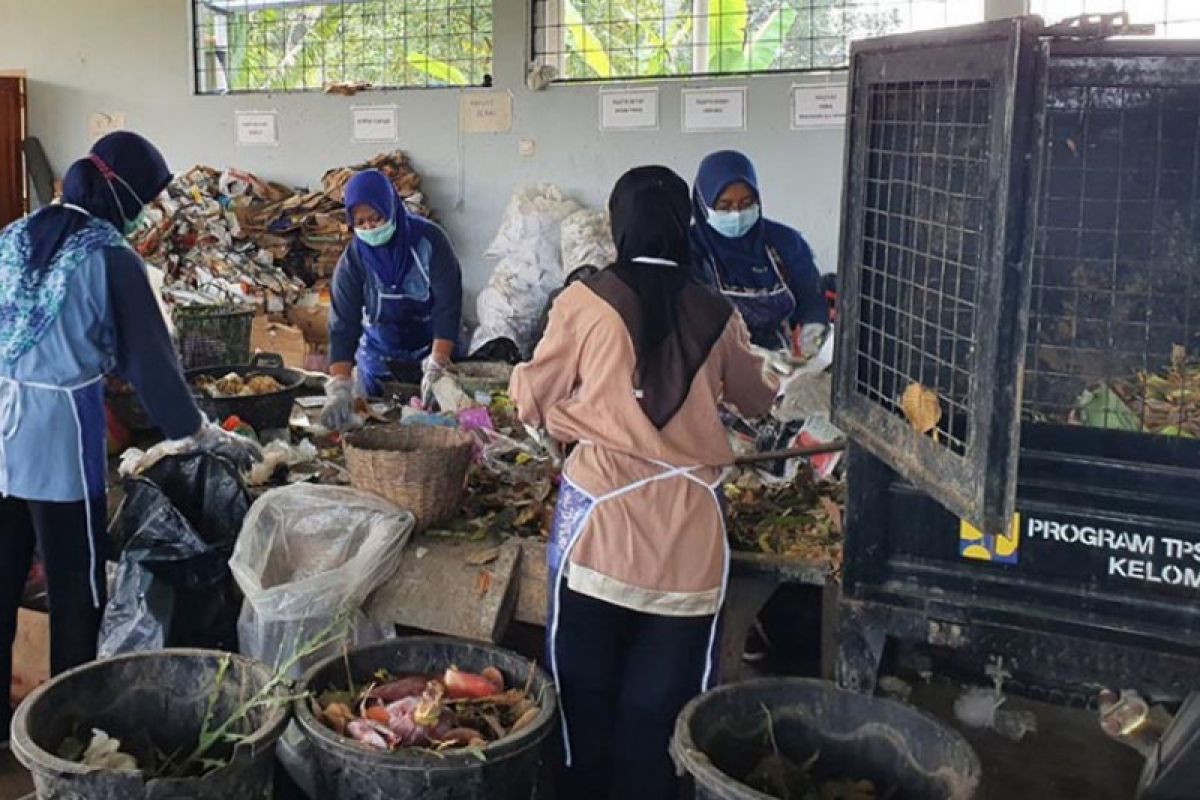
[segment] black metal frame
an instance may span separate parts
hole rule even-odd
[[[1029,152],[1041,133],[1035,97],[1017,87],[1032,86],[1038,53],[1037,22],[1027,17],[924,35],[892,37],[857,43],[854,48],[841,245],[839,320],[838,341],[834,387],[835,421],[851,436],[949,508],[986,530],[1003,530],[1012,513],[1017,444],[1016,409],[1012,389],[1019,379],[1029,282],[1023,265],[1032,249],[1033,237],[1026,223],[1037,197],[1028,190],[1036,174],[1037,162],[1010,155]],[[899,410],[900,395],[910,381],[925,385],[926,379],[885,363],[877,372],[887,379],[869,393],[863,391],[864,361],[879,363],[881,347],[891,347],[892,362],[899,350],[923,350],[910,325],[906,341],[898,334],[899,323],[881,336],[864,320],[864,308],[877,309],[888,301],[875,284],[864,286],[863,272],[872,269],[865,261],[871,173],[868,157],[872,120],[866,101],[873,85],[946,80],[985,82],[991,94],[987,183],[976,193],[986,204],[962,235],[978,237],[978,264],[966,264],[960,245],[956,261],[943,252],[939,259],[944,280],[947,268],[971,273],[971,297],[958,296],[954,301],[973,310],[965,327],[956,314],[951,347],[969,349],[967,397],[962,396],[962,387],[933,386],[944,414],[934,437],[916,432]],[[898,273],[913,269],[912,259],[884,266],[885,282],[903,280]],[[918,318],[917,327],[934,330],[941,346],[946,326]],[[909,230],[888,231],[898,245]],[[953,216],[956,201],[951,195],[946,213]],[[943,314],[940,298],[933,312]],[[922,189],[919,179],[908,188]],[[951,356],[952,370],[961,371]]]
[[[896,638],[951,649],[977,661],[988,656],[1004,656],[1017,685],[1049,690],[1051,698],[1086,702],[1098,684],[1139,690],[1156,700],[1175,700],[1200,686],[1200,443],[1193,439],[1044,422],[1028,408],[1025,421],[1017,418],[1030,368],[1019,363],[1013,381],[986,379],[1007,412],[989,420],[996,435],[1012,434],[1014,472],[1006,489],[1020,514],[1019,557],[974,560],[966,557],[960,512],[907,461],[889,452],[904,445],[864,430],[872,417],[842,408],[841,420],[857,441],[848,454],[847,534],[838,677],[843,685],[870,691],[887,641]],[[1200,43],[1160,41],[1053,41],[1035,48],[1035,72],[1022,87],[1031,117],[1042,117],[1055,87],[1070,79],[1072,68],[1089,71],[1087,85],[1125,82],[1167,92],[1174,83],[1195,89],[1187,107],[1195,126],[1195,145],[1185,161],[1196,185],[1180,195],[1191,205],[1200,191]],[[1004,272],[1019,272],[1025,281],[1038,282],[1040,250],[1032,246],[1055,199],[1040,181],[1030,180],[1025,203],[1011,197],[1009,209],[1029,220],[1021,254],[1004,263]],[[1008,328],[993,329],[1019,361],[1040,344],[1040,332],[1026,330],[1027,319],[1038,314],[1027,294],[1011,314]],[[1035,177],[1054,160],[1052,128],[1033,121],[1036,147],[1029,162]],[[843,292],[840,316],[844,349],[860,308]],[[843,287],[858,265],[847,247],[853,221],[843,227]],[[836,399],[841,404],[855,365],[839,358]],[[924,51],[935,42],[906,36],[890,44]],[[1120,546],[1098,544],[1099,531],[1131,536]],[[1189,236],[1200,242],[1200,210],[1194,210]],[[1192,299],[1200,283],[1191,277],[1179,290]],[[1070,536],[1049,535],[1045,525],[1063,526]],[[1184,331],[1194,336],[1200,317],[1192,317]],[[1149,91],[1150,114],[1160,113],[1154,93]],[[1200,260],[1188,258],[1189,276],[1200,268]],[[1093,365],[1093,378],[1109,377]],[[847,214],[855,207],[848,188]],[[1113,265],[1122,260],[1113,244]]]

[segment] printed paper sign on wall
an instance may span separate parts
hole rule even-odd
[[[236,139],[238,146],[278,146],[278,135],[277,116],[276,112],[236,112]]]
[[[353,142],[394,142],[398,140],[398,108],[394,106],[374,106],[372,107],[352,107]]]
[[[682,90],[683,110],[683,131],[688,132],[717,132],[742,131],[746,129],[746,87],[692,90]]]

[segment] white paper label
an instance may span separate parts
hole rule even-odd
[[[645,88],[643,89],[601,90],[599,94],[599,106],[600,130],[605,131],[636,130],[656,130],[659,126],[659,92],[657,88]]]
[[[113,111],[111,112],[95,112],[89,115],[88,124],[89,138],[94,141],[108,134],[126,129],[126,116],[124,111]]]
[[[847,96],[847,87],[842,84],[829,86],[792,86],[793,110],[792,128],[798,130],[803,129],[840,126],[845,125]]]
[[[351,109],[353,136],[353,142],[395,142],[399,139],[398,126],[398,110],[396,106],[378,106],[376,107],[356,107]]]
[[[237,145],[242,146],[278,146],[277,114],[273,112],[236,112],[236,129]]]
[[[512,130],[512,94],[506,91],[494,91],[492,92],[466,92],[460,96],[460,127],[463,132],[475,134],[486,133],[506,133]]]
[[[740,131],[746,129],[746,87],[682,90],[683,108],[683,131],[689,132]]]

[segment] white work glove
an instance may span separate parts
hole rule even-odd
[[[824,343],[828,330],[828,325],[821,323],[807,323],[793,330],[792,343],[793,356],[802,360],[808,360],[816,356]]]
[[[354,413],[354,384],[352,379],[347,377],[332,377],[326,383],[325,390],[327,399],[320,416],[320,424],[325,428],[332,431],[342,431],[351,423]]]
[[[432,410],[435,403],[434,386],[446,373],[448,365],[437,360],[434,356],[430,354],[422,363],[422,371],[421,396],[422,404],[426,410]]]
[[[262,460],[262,450],[258,444],[249,439],[226,431],[214,423],[206,422],[191,439],[191,450],[210,453],[226,458],[243,470],[248,470],[253,464]]]

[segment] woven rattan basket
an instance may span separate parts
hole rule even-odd
[[[449,428],[398,425],[365,429],[346,436],[344,442],[347,467],[352,485],[357,489],[378,495],[413,513],[416,518],[417,530],[423,530],[451,519],[459,512],[465,489],[466,476],[472,457],[472,440],[467,434]]]

